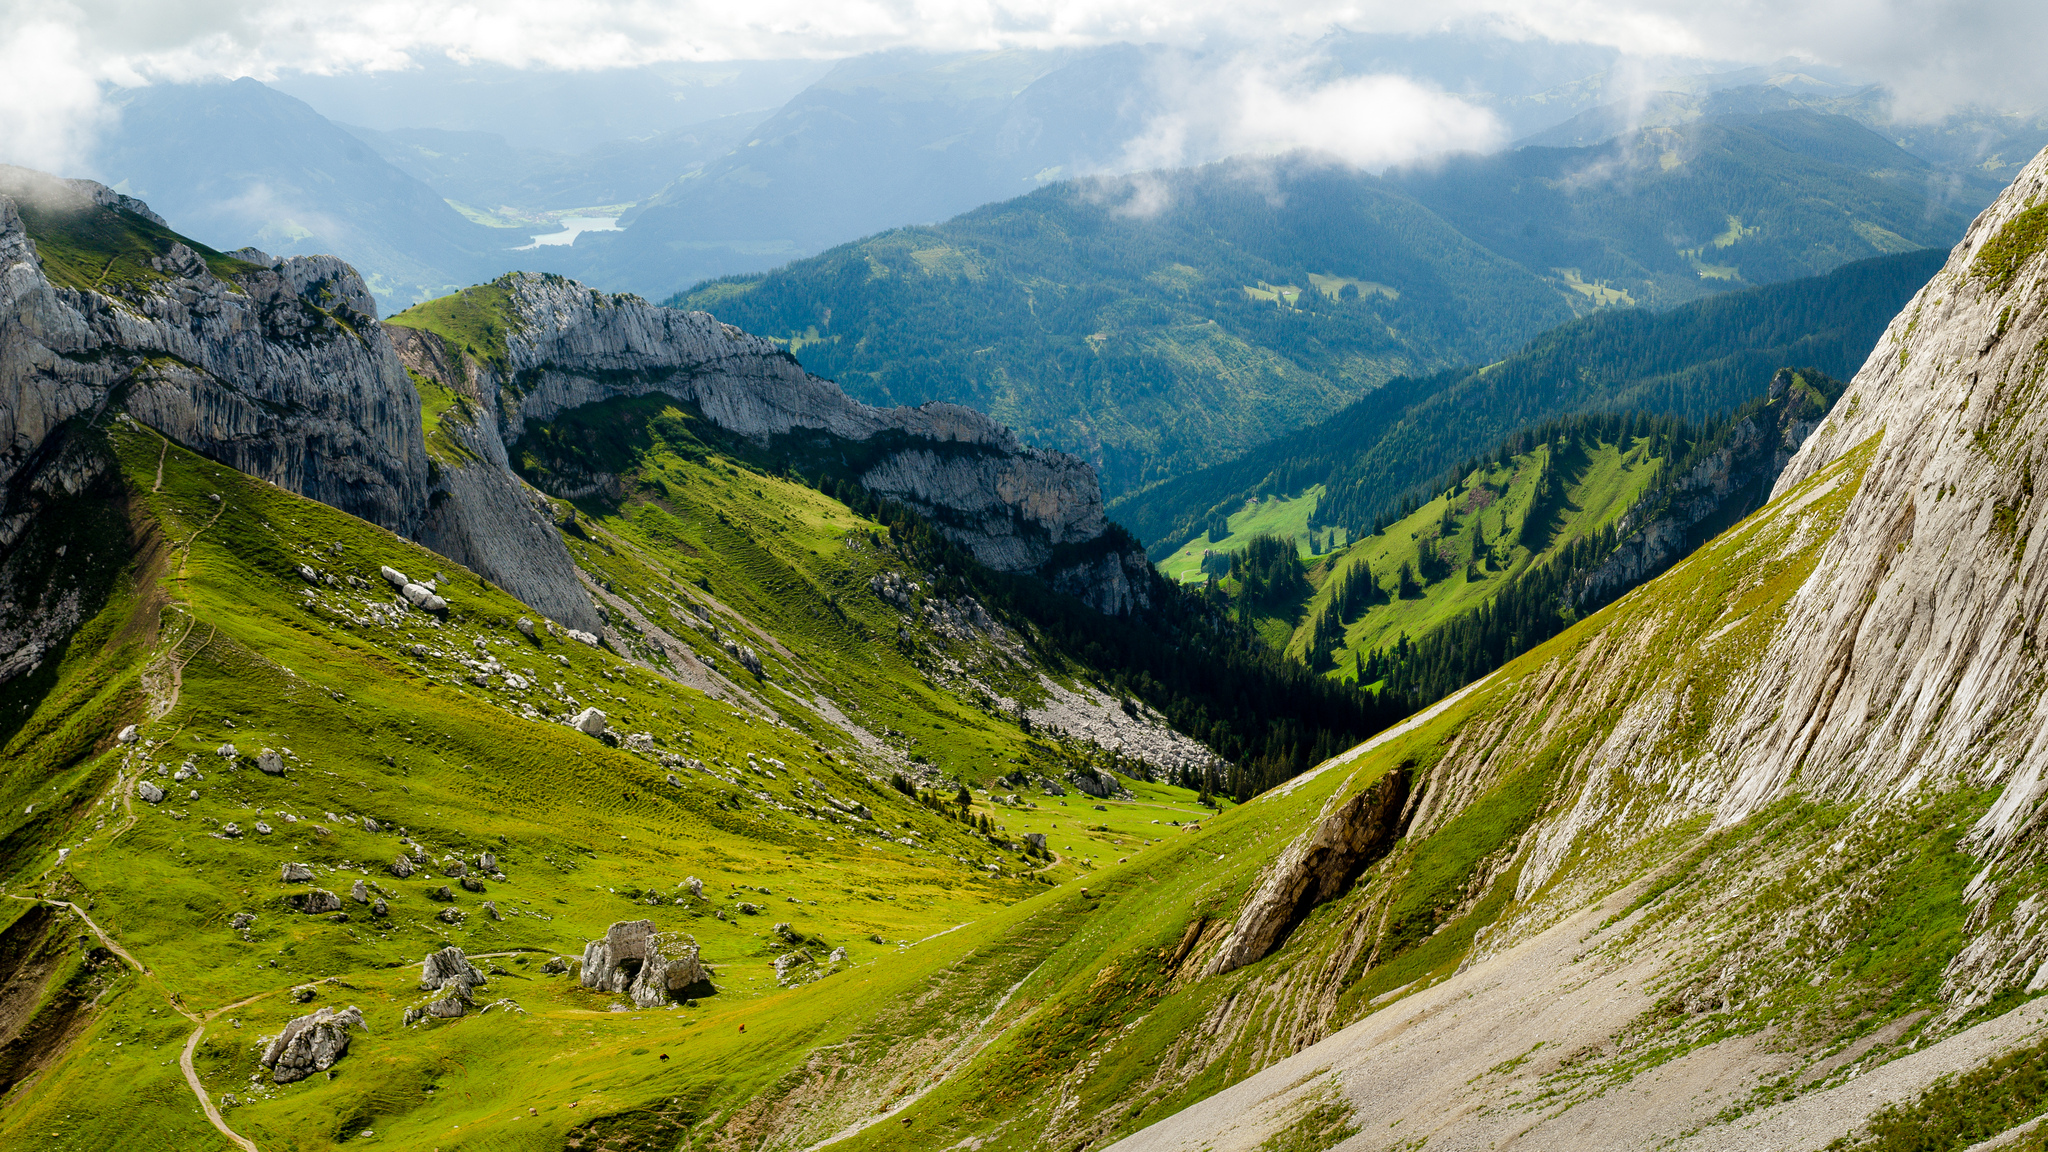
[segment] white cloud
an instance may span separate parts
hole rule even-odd
[[[2030,109],[2048,100],[2048,72],[2037,65],[2038,45],[2048,39],[2048,7],[2037,0],[1769,0],[1452,0],[1430,5],[1382,0],[814,0],[461,0],[432,4],[397,0],[0,0],[0,157],[58,165],[75,156],[100,115],[97,86],[196,77],[397,69],[434,56],[548,69],[597,69],[669,61],[843,56],[895,46],[941,50],[1091,45],[1119,40],[1207,49],[1208,54],[1270,59],[1267,47],[1301,42],[1331,27],[1415,33],[1454,24],[1483,26],[1504,35],[1612,45],[1630,54],[1770,60],[1793,55],[1882,77],[1898,91],[1901,111],[1924,115],[1970,101]],[[1248,132],[1250,141],[1320,147],[1370,165],[1416,133],[1442,130],[1464,138],[1481,130],[1443,97],[1389,78],[1367,78],[1318,89],[1271,68],[1247,68],[1233,91],[1242,108],[1236,122],[1214,115],[1179,126],[1189,134]],[[1161,124],[1157,142],[1171,152],[1173,125]]]

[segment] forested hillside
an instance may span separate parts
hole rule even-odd
[[[1795,112],[1653,132],[1589,149],[1535,149],[1382,178],[1298,159],[1057,184],[932,226],[893,230],[765,274],[705,282],[673,300],[784,343],[807,367],[873,404],[954,400],[987,411],[1031,439],[1096,461],[1112,497],[1212,464],[1332,414],[1390,379],[1491,362],[1577,314],[1608,306],[1664,307],[1728,289],[1828,271],[1844,261],[1951,242],[1966,219],[1927,195],[1926,166],[1848,119]],[[1452,450],[1440,467],[1538,416],[1518,413]],[[1823,362],[1795,352],[1766,364]],[[1133,524],[1153,544],[1167,533]]]
[[[1677,416],[1698,425],[1724,415],[1756,396],[1776,368],[1788,364],[1810,365],[1827,377],[1852,376],[1896,311],[1940,264],[1941,252],[1929,250],[1856,262],[1829,274],[1717,296],[1661,313],[1637,309],[1602,311],[1547,332],[1513,356],[1484,368],[1397,379],[1323,422],[1220,464],[1111,502],[1110,514],[1145,540],[1154,558],[1168,556],[1199,537],[1214,516],[1237,513],[1251,498],[1295,495],[1320,485],[1322,494],[1306,523],[1356,537],[1395,513],[1402,493],[1418,484],[1448,487],[1451,479],[1431,479],[1527,428],[1574,413],[1639,411]]]
[[[1398,715],[1424,707],[1511,660],[1658,573],[1760,505],[1779,469],[1840,395],[1844,385],[1810,369],[1776,372],[1768,390],[1730,416],[1702,424],[1642,412],[1577,416],[1521,431],[1454,469],[1435,486],[1417,485],[1356,540],[1330,529],[1297,535],[1243,531],[1276,521],[1267,504],[1256,504],[1215,524],[1166,565],[1169,577],[1200,584],[1275,649],[1327,676],[1372,688],[1379,705]]]

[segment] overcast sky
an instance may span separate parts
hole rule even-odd
[[[1611,45],[1639,58],[1670,56],[1760,62],[1795,56],[1881,79],[1898,93],[1901,113],[1924,118],[1970,102],[2027,111],[2048,103],[2048,72],[2037,59],[2048,38],[2048,4],[2037,0],[1815,0],[1466,0],[1335,3],[1303,0],[786,0],[708,3],[665,0],[499,0],[424,3],[414,0],[0,0],[0,157],[60,169],[75,163],[101,115],[103,87],[218,76],[395,69],[440,57],[541,69],[594,69],[668,61],[839,57],[896,46],[943,50],[1092,45],[1117,41],[1172,43],[1239,59],[1211,97],[1231,107],[1197,112],[1223,134],[1271,135],[1259,125],[1306,124],[1287,144],[1319,145],[1368,163],[1400,158],[1425,141],[1482,146],[1498,128],[1457,101],[1391,78],[1353,78],[1331,88],[1304,89],[1290,81],[1288,62],[1301,45],[1334,26],[1360,31],[1421,32],[1453,23],[1514,36]],[[1345,124],[1363,119],[1380,122],[1367,140]],[[1171,155],[1172,139],[1137,142]]]

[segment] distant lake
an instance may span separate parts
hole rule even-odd
[[[546,245],[570,245],[582,232],[605,231],[619,231],[617,224],[618,217],[584,217],[570,216],[559,221],[562,231],[532,237],[532,243],[515,250],[524,250]]]

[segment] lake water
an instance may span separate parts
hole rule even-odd
[[[532,236],[532,243],[515,250],[524,250],[542,246],[565,245],[572,244],[576,237],[583,232],[608,231],[619,231],[616,217],[572,217],[564,218],[559,222],[563,230],[557,232]]]

